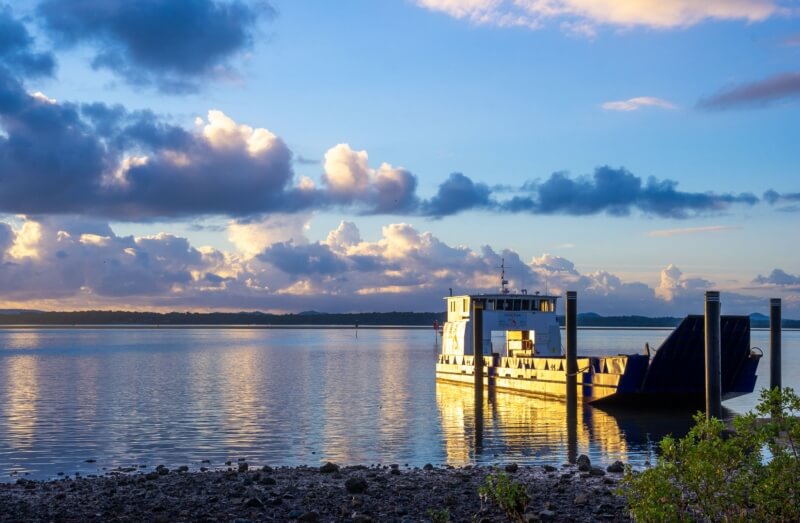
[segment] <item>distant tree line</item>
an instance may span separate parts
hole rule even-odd
[[[446,313],[430,312],[319,313],[313,311],[294,314],[275,314],[256,312],[215,312],[209,313],[187,312],[171,312],[167,313],[122,311],[77,311],[73,312],[13,311],[0,311],[0,325],[245,325],[268,326],[321,326],[325,325],[344,326],[350,325],[375,326],[432,326],[435,321],[441,326],[446,319]],[[616,316],[601,316],[594,313],[583,313],[578,315],[578,327],[676,327],[683,318],[674,317]],[[769,328],[769,320],[762,317],[752,317],[751,328]],[[782,323],[784,328],[800,328],[800,321],[784,319]],[[564,326],[564,316],[557,316],[559,324]]]

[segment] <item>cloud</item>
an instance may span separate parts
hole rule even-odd
[[[763,107],[782,100],[800,97],[800,72],[788,72],[781,74],[775,75],[759,81],[738,85],[723,89],[716,94],[700,100],[697,105],[703,109],[718,110],[747,107]]]
[[[608,25],[614,27],[645,27],[659,29],[683,28],[709,20],[741,20],[749,22],[758,22],[787,11],[776,0],[711,0],[700,2],[692,0],[415,0],[418,6],[434,11],[442,12],[457,19],[464,19],[476,25],[491,25],[503,27],[524,27],[537,30],[553,20],[561,22],[561,27],[571,33],[594,34],[596,26]]]
[[[725,232],[743,229],[739,226],[706,226],[704,227],[693,227],[673,229],[669,229],[649,231],[647,234],[648,237],[669,237],[679,235]]]
[[[327,189],[327,199],[337,204],[361,206],[364,213],[374,214],[410,213],[418,206],[416,194],[417,179],[414,175],[401,167],[396,168],[387,163],[383,163],[376,169],[369,168],[367,151],[355,151],[347,144],[338,144],[326,152],[324,162],[323,186]]]
[[[205,79],[232,75],[231,63],[237,54],[250,48],[259,16],[272,15],[273,11],[264,1],[254,5],[237,0],[226,1],[208,0],[177,1],[169,0],[149,0],[142,2],[130,2],[123,0],[45,0],[38,6],[38,13],[43,19],[48,30],[61,45],[87,44],[96,50],[92,65],[96,68],[108,69],[134,85],[155,85],[161,92],[183,92],[198,90]]]
[[[783,44],[787,46],[793,47],[800,46],[800,33],[796,33],[787,37],[783,40]]]
[[[800,193],[779,193],[773,190],[767,190],[763,196],[764,200],[771,205],[782,205],[777,209],[782,212],[800,212]]]
[[[647,214],[668,218],[686,218],[693,215],[718,213],[727,209],[734,204],[754,205],[759,199],[750,193],[738,194],[690,193],[677,190],[677,182],[669,180],[658,180],[651,177],[646,182],[623,168],[616,169],[606,166],[597,168],[592,176],[572,178],[565,173],[555,173],[543,182],[530,182],[522,188],[528,195],[514,197],[499,204],[502,209],[511,212],[527,212],[538,214],[590,215],[604,213],[614,216],[628,216],[635,209]]]
[[[770,285],[786,287],[800,287],[800,275],[793,275],[785,272],[785,271],[776,268],[767,276],[758,275],[753,281],[755,283],[765,285]]]
[[[625,112],[636,111],[644,107],[657,107],[665,109],[676,109],[676,106],[670,102],[656,97],[635,97],[627,100],[606,102],[601,105],[604,110],[613,111],[620,111]]]
[[[48,76],[52,74],[55,66],[55,61],[50,53],[38,53],[33,50],[34,41],[24,25],[14,17],[9,6],[0,5],[0,67],[5,68],[16,73],[21,76],[27,77]]]
[[[485,184],[475,183],[468,177],[460,173],[451,173],[447,180],[440,185],[436,195],[422,205],[422,214],[430,216],[439,217],[454,214],[464,210],[479,208],[488,208],[490,204],[490,189]]]
[[[688,295],[695,296],[700,296],[703,291],[712,288],[713,282],[700,278],[686,278],[680,269],[674,265],[671,264],[661,271],[660,283],[655,290],[656,295],[667,301],[675,301]]]

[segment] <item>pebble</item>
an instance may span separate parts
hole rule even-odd
[[[607,467],[607,472],[614,473],[622,473],[625,471],[625,467],[622,461],[617,460],[612,464]]]
[[[367,489],[367,482],[365,478],[358,476],[348,478],[345,482],[345,487],[348,493],[355,494],[359,494],[365,492]]]
[[[319,469],[321,473],[331,473],[339,471],[340,467],[337,465],[331,462],[326,462],[326,463],[322,465]]]
[[[576,462],[579,471],[584,472],[588,472],[592,469],[590,458],[583,454],[577,458]]]

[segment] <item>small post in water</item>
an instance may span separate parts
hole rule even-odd
[[[476,409],[482,409],[483,403],[483,320],[483,304],[473,298],[472,309],[473,307],[472,322],[473,351],[474,359],[474,383],[475,401]]]
[[[577,404],[577,298],[577,291],[568,291],[566,294],[565,316],[566,336],[566,395],[568,408],[573,407]]]
[[[706,419],[714,418],[721,419],[722,415],[721,392],[721,345],[720,296],[718,291],[705,291],[705,368],[706,390]]]
[[[781,377],[781,299],[774,298],[770,300],[770,389],[782,388]]]

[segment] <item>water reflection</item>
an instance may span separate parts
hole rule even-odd
[[[5,388],[3,392],[4,400],[2,404],[3,418],[1,422],[10,447],[17,450],[28,450],[32,447],[38,422],[39,379],[38,372],[38,361],[36,356],[16,356],[6,359],[3,367]]]
[[[616,417],[606,412],[578,404],[573,412],[564,401],[525,396],[489,389],[481,409],[476,409],[472,387],[442,382],[436,382],[436,402],[441,416],[446,456],[449,463],[463,465],[472,462],[492,461],[499,455],[523,461],[541,461],[550,462],[554,459],[573,462],[579,453],[609,456],[625,461],[629,459],[628,443]]]

